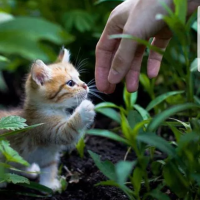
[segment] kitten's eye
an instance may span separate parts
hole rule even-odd
[[[75,84],[76,83],[72,80],[69,80],[66,84],[71,87],[73,87]]]

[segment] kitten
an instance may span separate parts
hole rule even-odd
[[[58,62],[47,66],[40,60],[36,60],[32,65],[31,71],[27,79],[25,86],[26,99],[23,110],[19,110],[8,112],[0,111],[0,118],[11,115],[18,115],[26,119],[28,125],[43,123],[43,125],[23,133],[7,138],[10,142],[12,148],[19,152],[20,155],[32,165],[29,169],[22,169],[36,172],[40,171],[40,184],[47,186],[55,191],[60,188],[60,184],[57,178],[57,167],[59,159],[59,153],[63,147],[70,149],[75,145],[82,135],[84,131],[92,124],[95,116],[94,105],[87,98],[89,90],[88,86],[84,82],[79,79],[79,73],[69,61],[70,54],[68,50],[62,49],[58,58]],[[25,174],[28,176],[35,176],[35,174]],[[70,112],[73,108],[74,110],[72,114]]]

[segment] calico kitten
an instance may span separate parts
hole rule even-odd
[[[26,119],[28,125],[43,123],[43,125],[26,132],[7,138],[10,142],[12,148],[19,152],[20,155],[32,165],[27,169],[22,169],[36,172],[40,171],[40,184],[47,186],[54,190],[54,191],[60,189],[60,184],[57,178],[57,167],[59,159],[59,153],[63,147],[70,149],[75,145],[84,132],[93,122],[95,116],[94,107],[91,101],[87,99],[89,88],[84,82],[80,80],[78,71],[75,68],[69,61],[70,54],[68,50],[62,49],[56,64],[46,65],[40,60],[36,60],[32,65],[31,71],[26,82],[25,89],[26,97],[24,107],[23,109],[9,112],[1,111],[0,114],[0,118],[11,115],[18,115]],[[28,177],[37,175],[35,174],[26,174]],[[70,112],[73,108],[74,110],[72,114]],[[1,187],[6,185],[2,183]],[[1,155],[0,154],[0,159],[3,159]]]

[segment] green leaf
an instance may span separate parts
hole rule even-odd
[[[141,133],[137,135],[137,140],[138,140],[145,143],[155,147],[162,151],[166,153],[170,156],[174,157],[176,155],[175,150],[167,141],[153,133]]]
[[[198,62],[200,62],[200,58],[195,58],[192,62],[190,66],[190,71],[196,73],[198,70]]]
[[[4,176],[4,178],[6,182],[15,184],[24,183],[29,184],[30,183],[28,179],[22,176],[16,175],[17,174],[6,173]]]
[[[200,185],[200,174],[191,174],[191,176],[197,183],[199,187]]]
[[[140,77],[139,78],[141,83],[145,89],[148,93],[150,96],[151,94],[151,86],[149,78],[145,75],[147,74],[140,73]]]
[[[120,125],[121,122],[121,120],[120,116],[118,112],[111,108],[101,108],[99,109],[95,109],[96,111],[106,116],[119,123]]]
[[[156,189],[152,190],[149,194],[148,192],[148,196],[150,196],[157,199],[158,200],[170,200],[170,199],[167,195],[163,193],[158,189]]]
[[[119,110],[119,106],[115,105],[114,103],[108,102],[104,102],[97,104],[95,107],[95,109],[96,111],[102,108],[118,108]]]
[[[43,125],[43,123],[39,124],[28,126],[25,128],[18,130],[5,133],[1,134],[0,136],[0,140],[1,140],[9,136],[12,136],[18,134],[22,132],[24,132],[28,130],[32,129],[39,126]]]
[[[30,181],[30,184],[26,184],[24,183],[18,184],[24,187],[32,189],[45,193],[49,194],[53,194],[53,191],[49,188],[43,185],[39,184],[35,182]]]
[[[108,2],[123,2],[125,0],[99,0],[95,2],[95,5],[97,5],[101,3]]]
[[[143,173],[143,171],[138,167],[137,167],[134,169],[132,181],[134,188],[134,189],[137,194],[138,196],[141,188],[141,184]]]
[[[131,93],[131,98],[130,96],[131,100],[130,98],[131,106],[133,107],[137,100],[138,94],[137,90],[136,92]]]
[[[4,117],[0,119],[0,129],[14,130],[18,130],[23,128],[27,126],[27,124],[25,124],[26,120],[18,116],[7,116],[9,117]]]
[[[123,99],[125,103],[127,109],[130,110],[131,108],[131,104],[130,99],[131,95],[127,90],[125,86],[124,88],[123,95]]]
[[[115,34],[108,37],[111,39],[118,39],[120,38],[133,40],[139,43],[140,44],[141,44],[149,48],[149,49],[154,51],[162,55],[164,54],[164,51],[157,47],[152,45],[147,41],[136,37],[131,35],[125,34]]]
[[[110,180],[117,181],[117,178],[115,172],[115,167],[112,162],[108,161],[102,161],[100,160],[100,156],[93,152],[89,150],[90,151],[88,151],[90,155],[94,161],[96,165],[104,175],[110,179]]]
[[[135,104],[134,107],[140,114],[142,116],[143,120],[146,120],[150,118],[150,116],[147,110],[146,110],[139,105],[137,104]]]
[[[84,152],[85,144],[83,136],[78,142],[76,146],[76,148],[81,158],[85,157],[84,156]]]
[[[163,165],[164,164],[159,161],[155,161],[151,163],[151,170],[154,175],[158,176],[160,173]]]
[[[177,142],[178,142],[182,134],[175,126],[169,124],[168,126],[170,127],[175,136]]]
[[[19,55],[28,59],[32,61],[39,58],[45,61],[49,60],[48,53],[41,49],[43,46],[41,41],[44,40],[58,44],[66,44],[72,42],[75,38],[68,34],[59,26],[41,18],[31,17],[17,17],[13,19],[2,23],[0,23],[0,52],[8,54],[14,54]],[[50,51],[48,48],[48,52]]]
[[[128,121],[128,123],[131,129],[133,129],[139,122],[143,121],[141,116],[138,112],[134,110],[130,110],[128,113],[127,119]]]
[[[178,16],[178,17],[183,24],[185,24],[186,20],[187,10],[187,2],[188,4],[187,0],[174,0],[175,10],[175,15]]]
[[[186,130],[190,130],[191,132],[191,129],[190,124],[182,121],[174,118],[170,118],[170,120],[172,120],[176,121],[182,125]]]
[[[198,24],[196,20],[192,25],[192,29],[196,31],[197,33],[198,28]]]
[[[164,167],[163,174],[165,181],[165,182],[170,188],[179,198],[183,198],[186,194],[188,191],[189,183],[186,179],[181,173],[178,169],[178,167],[171,161],[172,162],[168,162]]]
[[[190,103],[184,103],[186,104],[177,105],[170,108],[155,116],[150,123],[147,130],[150,132],[152,132],[158,128],[162,122],[171,116],[179,112],[190,109],[194,108],[199,109],[200,107],[198,104]]]
[[[106,180],[108,181],[103,181],[95,185],[96,186],[102,185],[105,186],[114,186],[121,189],[128,197],[130,200],[135,200],[134,196],[133,198],[133,193],[129,188],[124,185],[120,185],[114,181],[110,180]]]
[[[15,150],[11,148],[9,142],[4,140],[1,140],[0,143],[0,151],[5,157],[8,163],[9,162],[13,162],[21,164],[27,166],[29,166],[29,163],[22,158]]]
[[[117,178],[117,183],[121,185],[125,184],[125,181],[126,183],[128,177],[132,171],[133,168],[136,163],[136,161],[131,162],[129,161],[119,161],[115,166],[115,170]]]
[[[132,118],[130,123],[130,125],[128,120],[122,111],[121,113],[121,126],[122,132],[125,138],[129,141],[130,141],[132,136],[131,135],[131,128],[132,124],[131,126],[132,120]],[[133,122],[134,124],[134,119]]]
[[[149,111],[156,106],[171,96],[178,94],[180,94],[184,92],[185,91],[171,91],[173,92],[168,92],[159,96],[158,96],[153,100],[149,103],[146,109],[148,111]]]
[[[186,148],[189,143],[196,141],[197,144],[200,138],[200,135],[196,133],[192,132],[193,133],[188,133],[181,135],[181,136],[178,142],[177,152],[180,152]]]
[[[105,137],[116,141],[121,142],[125,144],[129,144],[127,140],[121,137],[115,133],[111,132],[111,131],[96,129],[89,129],[91,130],[87,130],[87,134],[97,136]]]
[[[0,56],[0,62],[9,62],[11,61],[7,58],[1,55]]]
[[[90,31],[92,29],[94,22],[93,15],[89,13],[84,10],[78,9],[74,10],[74,9],[70,11],[69,11],[64,14],[63,19],[65,24],[65,28],[68,30],[71,30],[74,26],[78,31],[83,32]]]

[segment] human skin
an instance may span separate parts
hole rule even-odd
[[[129,39],[109,39],[108,35],[119,34],[127,34],[146,40],[153,37],[152,45],[156,46],[161,49],[165,50],[172,36],[171,32],[163,20],[156,20],[155,16],[159,13],[160,14],[168,15],[167,13],[161,5],[158,0],[126,0],[118,6],[112,11],[102,34],[96,48],[96,55],[95,76],[97,88],[101,91],[108,94],[114,92],[117,83],[119,83],[125,77],[127,89],[130,93],[138,90],[140,70],[144,52],[146,47]],[[147,74],[149,78],[153,78],[157,76],[159,71],[162,59],[163,56],[151,50],[149,54],[147,65]],[[200,4],[200,0],[188,0],[188,8],[187,15],[190,16],[197,8]],[[173,9],[173,0],[163,0],[169,7]]]

